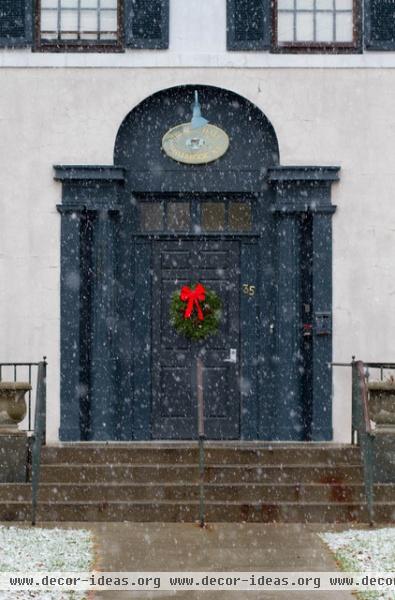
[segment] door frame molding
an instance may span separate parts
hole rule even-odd
[[[119,366],[114,358],[114,350],[122,337],[127,355],[127,336],[118,322],[109,332],[104,325],[114,319],[118,285],[114,262],[117,256],[117,238],[122,224],[129,218],[124,202],[127,177],[122,166],[78,166],[55,166],[55,180],[62,182],[62,203],[57,207],[61,217],[61,421],[59,435],[61,440],[102,439],[118,439],[117,419],[121,413],[127,419],[133,403],[128,382],[121,391],[122,401],[117,400],[117,412],[111,407],[108,398],[117,396],[115,385]],[[244,430],[245,439],[295,439],[294,425],[289,420],[290,399],[298,388],[296,368],[290,361],[298,333],[298,322],[290,327],[278,309],[288,297],[290,279],[294,301],[300,285],[300,272],[295,271],[298,233],[297,220],[301,214],[311,214],[313,222],[312,242],[314,253],[312,269],[313,352],[311,412],[312,416],[310,438],[316,441],[332,439],[331,403],[332,399],[331,379],[332,341],[331,321],[332,309],[332,216],[336,209],[331,203],[331,185],[339,179],[339,167],[287,167],[269,168],[266,173],[267,192],[262,193],[262,179],[256,182],[259,211],[272,211],[276,224],[276,257],[278,269],[278,287],[273,276],[271,285],[277,290],[277,330],[269,345],[272,352],[271,365],[265,375],[259,374],[257,382],[258,407],[250,407],[251,416],[257,413],[258,426]],[[86,317],[86,307],[83,300],[86,284],[80,267],[88,249],[84,222],[91,216],[94,229],[91,253],[98,267],[94,286],[99,289],[103,281],[112,282],[106,293],[104,312],[97,302],[98,294],[92,293],[91,316],[94,322],[96,356],[85,356],[81,325]],[[83,406],[92,399],[92,389],[96,390],[93,404],[107,426],[92,432],[91,425],[84,422]],[[260,349],[269,337],[271,320],[261,313],[261,334],[258,341]],[[258,262],[261,263],[267,249],[267,232],[260,232],[258,247]],[[209,237],[241,239],[247,241],[255,235],[220,233]],[[142,234],[136,234],[132,246],[139,245]],[[258,284],[265,297],[261,278]],[[133,439],[143,439],[137,433]],[[247,192],[252,193],[250,182]]]

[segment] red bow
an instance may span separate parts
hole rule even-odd
[[[188,302],[184,315],[184,318],[190,318],[194,308],[196,306],[199,321],[204,321],[204,316],[199,302],[204,301],[206,293],[204,286],[198,282],[194,290],[186,286],[182,287],[180,294],[180,299],[184,302]]]

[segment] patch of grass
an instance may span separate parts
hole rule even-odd
[[[28,528],[12,526],[8,527],[0,526],[0,572],[27,571],[33,572],[46,571],[91,571],[93,566],[93,541],[91,532],[87,530]],[[18,590],[0,592],[0,600],[22,600],[34,598],[41,600],[86,600],[87,596],[84,592],[70,591],[37,591]]]
[[[365,530],[354,529],[336,533],[326,533],[318,534],[321,538],[330,548],[343,571],[366,572],[372,571],[391,572],[395,571],[395,528],[382,528]],[[371,590],[356,593],[357,598],[361,600],[394,600],[395,596],[394,591],[381,591]]]

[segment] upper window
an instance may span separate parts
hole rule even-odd
[[[354,0],[277,0],[275,27],[275,43],[278,48],[311,49],[321,49],[355,48],[357,40]]]
[[[67,51],[72,50],[107,50],[119,51],[125,48],[148,49],[164,49],[168,47],[169,27],[169,0],[35,0],[36,11],[35,48],[41,50]],[[30,15],[33,5],[32,0],[21,0],[25,4],[25,13]]]
[[[117,42],[119,35],[119,23],[118,4],[117,0],[41,0],[40,11],[40,39],[43,44],[56,42],[64,44],[71,44],[113,44]]]
[[[361,50],[362,25],[361,10],[362,0],[227,0],[228,50],[269,50],[276,52],[357,52]],[[365,0],[368,5],[380,3],[380,12],[384,11],[381,3],[388,0]],[[395,2],[391,0],[394,8],[395,17]]]

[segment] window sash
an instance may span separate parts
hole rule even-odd
[[[55,49],[62,51],[69,49],[92,49],[96,51],[102,49],[121,50],[122,16],[121,1],[117,0],[115,9],[108,7],[108,2],[103,2],[104,6],[100,6],[100,0],[97,1],[97,7],[93,6],[83,0],[65,3],[64,0],[54,0],[50,3],[52,8],[43,6],[43,0],[37,0],[36,9],[36,36],[37,44],[36,49],[41,50]],[[103,27],[106,21],[107,15],[115,13],[116,26],[110,30]],[[51,26],[56,22],[56,27],[51,30],[42,28],[43,18],[50,19],[50,14],[53,14]],[[95,25],[91,30],[86,27],[87,23]]]
[[[361,51],[361,8],[360,4],[361,0],[352,0],[351,10],[342,8],[335,9],[335,0],[331,0],[333,9],[323,8],[317,8],[317,4],[319,0],[310,0],[309,6],[313,9],[307,7],[307,0],[305,0],[306,8],[300,9],[297,8],[296,0],[289,0],[288,4],[293,7],[288,9],[279,7],[285,5],[283,0],[274,0],[273,21],[273,51],[278,52],[284,51],[291,52],[350,52]],[[307,17],[312,16],[312,21],[308,24],[312,25],[310,35],[311,39],[297,39],[298,34],[297,27],[297,17],[303,15]],[[352,36],[350,40],[336,40],[336,35],[338,35],[342,25],[341,20],[343,15],[351,15],[352,21]],[[319,39],[320,32],[317,28],[317,14],[318,16],[318,22],[322,19],[321,15],[325,15],[331,19],[332,30],[331,33],[331,40]],[[287,40],[281,40],[281,24],[279,21],[279,13],[283,15],[290,15],[289,23],[292,22],[293,32],[293,39]]]

